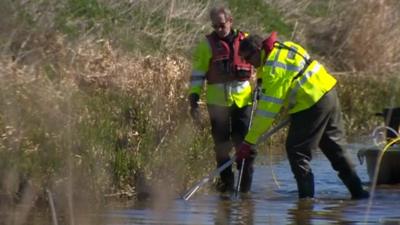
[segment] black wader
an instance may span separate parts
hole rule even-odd
[[[310,164],[312,158],[311,154],[312,150],[319,147],[331,163],[333,169],[337,171],[338,175],[350,192],[353,198],[362,198],[367,197],[368,193],[362,189],[361,181],[357,174],[351,161],[347,153],[344,148],[345,136],[339,101],[337,95],[336,90],[332,89],[315,104],[310,108],[300,112],[291,115],[291,122],[286,143],[286,149],[292,171],[297,182],[299,198],[314,197],[314,179]]]
[[[211,123],[211,129],[215,147],[214,148],[216,156],[217,167],[219,167],[231,159],[229,154],[232,148],[237,146],[242,143],[243,140],[248,131],[249,120],[251,113],[251,106],[246,106],[242,108],[238,108],[235,104],[229,107],[208,104],[207,106]],[[234,175],[232,171],[232,167],[231,166],[220,173],[221,183],[218,188],[220,192],[230,191],[234,191]],[[241,191],[246,192],[250,190],[252,179],[254,158],[245,162],[241,185]],[[238,165],[239,169],[240,165]]]

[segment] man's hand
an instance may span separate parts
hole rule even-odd
[[[242,142],[237,149],[236,154],[236,162],[241,163],[243,159],[247,159],[246,160],[250,158],[250,156],[252,156],[254,152],[253,147],[252,145],[246,142]]]
[[[190,104],[190,114],[191,116],[194,121],[198,122],[200,113],[199,114],[198,103],[199,99],[199,95],[195,93],[191,93],[188,97],[188,100]]]

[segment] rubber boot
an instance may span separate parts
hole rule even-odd
[[[232,167],[230,166],[228,167],[220,173],[220,178],[216,186],[217,191],[221,192],[222,193],[229,192],[233,192],[234,190],[234,175],[232,171]],[[224,163],[221,163],[218,167],[222,165]]]
[[[339,174],[339,176],[342,181],[348,189],[351,194],[353,200],[361,199],[364,199],[369,198],[369,192],[363,189],[362,186],[360,178],[355,174],[354,173],[350,173],[347,175]]]
[[[299,177],[296,177],[296,179],[298,190],[298,196],[300,199],[307,198],[313,198],[314,196],[314,177],[312,173],[308,173],[307,175]]]

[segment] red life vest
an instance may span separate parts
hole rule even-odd
[[[253,67],[239,56],[238,53],[240,41],[246,38],[242,32],[238,31],[235,35],[232,48],[230,48],[229,44],[225,41],[220,39],[215,32],[212,33],[206,36],[208,40],[212,50],[212,57],[210,61],[210,67],[206,75],[207,82],[212,84],[215,83],[224,83],[230,81],[243,81],[248,80],[251,76]],[[233,54],[231,50],[231,49],[233,49]]]
[[[273,31],[268,38],[263,41],[262,45],[262,49],[264,49],[266,57],[268,57],[269,54],[272,50],[274,46],[275,42],[277,42],[277,32]]]

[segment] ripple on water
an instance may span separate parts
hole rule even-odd
[[[316,200],[308,201],[298,201],[297,196],[297,189],[287,161],[284,156],[276,157],[280,159],[269,163],[258,164],[255,169],[254,180],[251,194],[238,199],[232,198],[222,198],[216,193],[212,191],[197,193],[188,201],[177,199],[173,200],[161,211],[150,204],[139,207],[135,206],[118,210],[114,209],[109,211],[106,216],[108,225],[127,224],[183,224],[187,225],[208,224],[220,225],[227,224],[316,224],[364,224],[368,200],[355,201],[349,200],[350,196],[347,190],[338,178],[327,159],[320,153],[314,153],[312,165],[315,177]],[[395,186],[381,186],[377,189],[368,219],[368,223],[389,224],[400,224],[400,185]],[[365,166],[357,165],[356,169],[364,183],[369,181]],[[356,162],[356,157],[353,150],[352,159]],[[258,161],[266,160],[259,156]]]

